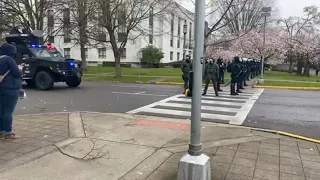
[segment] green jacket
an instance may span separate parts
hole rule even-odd
[[[219,68],[218,64],[214,63],[212,64],[208,63],[205,68],[205,77],[214,78],[215,76],[215,78],[219,77]]]
[[[184,61],[181,68],[182,70],[183,76],[184,78],[188,78],[189,76],[189,72],[192,71],[192,64],[190,61],[189,63],[185,61]]]

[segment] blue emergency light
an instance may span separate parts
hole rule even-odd
[[[36,48],[36,47],[41,48],[46,47],[42,45],[38,45],[32,44],[31,47]]]

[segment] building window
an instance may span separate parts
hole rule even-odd
[[[47,17],[48,15],[48,20],[47,24],[48,28],[48,42],[50,43],[54,43],[54,17],[53,12],[54,14],[53,10],[48,10],[47,13],[48,13]]]
[[[171,13],[171,30],[170,43],[170,47],[173,47],[174,31],[174,15],[175,14]]]
[[[182,18],[178,17],[178,37],[177,44],[177,48],[180,48],[180,43],[181,29],[181,19]]]
[[[122,59],[126,59],[126,48],[123,48],[121,52],[120,57]]]
[[[54,43],[54,36],[48,36],[48,42],[50,43]]]
[[[85,57],[88,58],[88,50],[89,49],[85,48]]]
[[[177,61],[181,60],[180,59],[180,52],[177,52]]]
[[[153,8],[150,8],[149,15],[149,44],[153,44],[153,22],[154,24],[153,20],[154,22],[153,12]]]
[[[48,42],[50,43],[54,43],[54,34],[53,36],[54,32],[54,27],[48,27]]]
[[[107,38],[107,34],[106,34],[104,26],[105,22],[105,20],[103,16],[101,15],[97,15],[99,16],[98,19],[98,26],[97,24],[98,28],[97,32],[98,34],[98,41],[103,42],[105,42]]]
[[[47,14],[48,18],[46,19],[48,19],[47,26],[50,27],[54,27],[54,13],[53,15],[54,11],[53,10],[49,10],[47,11],[48,15]]]
[[[69,48],[64,48],[64,57],[66,58],[70,58],[71,56],[71,49]]]
[[[71,41],[71,29],[69,28],[65,28],[64,31],[64,43],[70,43]]]
[[[124,42],[126,40],[127,36],[126,20],[127,20],[126,14],[127,14],[125,5],[122,5],[118,7],[118,12],[119,10],[118,17],[118,42]]]
[[[173,58],[173,53],[174,52],[170,51],[170,59],[172,62]]]
[[[69,28],[70,26],[70,9],[69,8],[65,8],[64,10],[63,8],[63,25],[65,28]]]
[[[105,32],[103,27],[98,27],[98,40],[101,42],[105,42],[107,38],[107,36],[106,32]]]
[[[191,34],[192,36],[192,24],[190,21],[189,32],[189,49],[192,49],[192,41],[191,36],[192,38]]]
[[[106,58],[106,48],[98,48],[98,51],[99,59],[103,59]]]

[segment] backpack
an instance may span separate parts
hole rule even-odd
[[[0,75],[0,84],[2,82],[5,77],[9,74],[10,70],[8,70],[4,75]],[[0,56],[0,58],[4,57],[5,56]]]

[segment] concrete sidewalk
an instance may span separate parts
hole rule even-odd
[[[85,179],[108,180],[176,180],[179,159],[185,154],[188,148],[189,136],[189,121],[136,115],[119,114],[86,113],[74,113],[50,114],[27,116],[17,116],[15,127],[20,134],[31,128],[21,128],[35,125],[41,128],[32,134],[42,134],[34,137],[47,137],[43,131],[50,131],[45,129],[55,128],[59,124],[63,129],[61,118],[69,117],[67,124],[71,138],[58,142],[51,140],[49,145],[7,160],[0,165],[0,178],[8,180],[29,180],[33,179],[42,180],[62,180],[66,179],[71,180]],[[320,179],[320,145],[287,137],[257,131],[242,127],[202,122],[202,138],[204,153],[211,158],[212,180],[261,180],[265,179],[274,180],[313,180]],[[11,142],[23,146],[31,137]],[[51,126],[47,128],[37,123],[46,121],[50,118]],[[59,134],[63,131],[58,130],[50,134]],[[1,142],[1,147],[8,147],[5,142]]]

